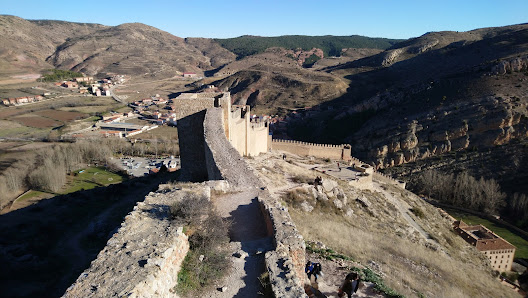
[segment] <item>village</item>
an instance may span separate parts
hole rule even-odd
[[[97,96],[112,96],[111,92],[111,88],[117,84],[121,84],[125,82],[125,75],[114,75],[114,76],[100,80],[95,80],[92,76],[84,77],[77,77],[70,80],[57,82],[53,84],[57,87],[62,87],[72,91],[78,91],[79,94]],[[52,98],[52,92],[45,92],[40,95],[34,95],[1,99],[4,106],[16,106],[38,102],[39,102]]]

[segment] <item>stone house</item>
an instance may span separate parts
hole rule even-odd
[[[196,73],[192,72],[184,72],[182,76],[185,78],[192,78],[196,77]]]
[[[467,242],[474,246],[488,258],[493,269],[500,272],[511,271],[511,267],[513,262],[516,248],[511,244],[482,225],[469,226],[461,220],[454,223],[454,230]]]
[[[74,88],[78,88],[78,83],[76,82],[70,81],[66,81],[68,82],[65,82],[61,85],[64,87],[72,89]]]

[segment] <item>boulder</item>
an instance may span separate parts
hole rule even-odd
[[[334,188],[338,186],[337,184],[338,183],[333,180],[326,178],[328,179],[323,179],[322,184],[323,188],[325,192],[331,192]]]
[[[360,203],[363,207],[368,208],[370,207],[370,203],[366,197],[359,197],[355,200]]]
[[[338,199],[334,199],[333,202],[334,206],[339,209],[342,209],[343,207],[343,203]]]
[[[303,201],[300,206],[303,211],[306,212],[311,212],[314,208],[314,207],[310,205],[307,201]]]
[[[354,213],[353,209],[349,208],[347,208],[345,212],[345,216],[350,217],[351,217],[355,214]]]

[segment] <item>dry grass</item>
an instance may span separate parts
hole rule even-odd
[[[482,267],[478,267],[469,263],[465,263],[460,259],[451,258],[441,251],[435,251],[397,236],[389,232],[385,233],[373,232],[357,226],[351,221],[337,215],[321,214],[317,215],[317,224],[314,224],[314,216],[307,216],[302,212],[289,209],[293,219],[301,233],[307,240],[316,240],[324,243],[363,263],[373,261],[380,264],[386,283],[400,293],[413,296],[419,293],[432,297],[498,297],[510,294],[515,297],[514,293],[506,289],[486,271],[482,271]]]
[[[485,257],[452,232],[451,224],[437,209],[410,192],[387,184],[376,190],[362,190],[356,189],[338,180],[338,185],[343,189],[348,198],[347,206],[353,209],[354,213],[352,217],[347,217],[334,206],[312,201],[303,189],[297,188],[284,192],[283,199],[290,207],[290,214],[298,229],[306,240],[318,241],[368,266],[382,275],[386,285],[403,295],[411,297],[423,295],[430,297],[516,297],[516,293],[504,286],[494,277]],[[297,185],[314,173],[297,165],[284,162],[280,155],[272,155],[265,157],[259,157],[250,161],[255,169],[264,177],[270,189],[288,183],[293,186]],[[409,225],[394,202],[398,202],[411,216],[432,238],[428,241]],[[305,200],[316,208],[310,213],[300,211],[299,205]],[[355,198],[366,198],[370,204],[368,208],[357,202]],[[374,261],[379,265],[379,269],[369,265],[369,261]],[[410,209],[417,210],[418,216],[412,213]],[[326,176],[322,179],[332,179]]]

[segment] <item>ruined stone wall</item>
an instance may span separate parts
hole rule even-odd
[[[208,108],[214,107],[214,99],[210,97],[208,98],[194,98],[186,99],[178,98],[173,102],[174,110],[172,112],[176,114],[176,119],[179,120],[183,118],[196,113],[204,110]],[[179,126],[179,121],[178,124]]]
[[[208,161],[206,165],[209,169],[213,167],[217,167],[222,179],[226,180],[232,189],[239,189],[259,187],[263,187],[263,185],[252,170],[249,167],[240,154],[228,140],[223,132],[222,123],[222,116],[223,112],[221,108],[211,108],[206,111],[206,115],[203,124],[204,128],[205,146],[210,152],[210,162]],[[188,158],[181,153],[182,160]]]
[[[182,227],[171,221],[170,206],[190,193],[210,196],[210,187],[203,184],[186,189],[171,189],[166,187],[158,192],[149,194],[143,202],[139,202],[131,213],[127,216],[119,229],[107,243],[106,247],[100,252],[89,268],[80,275],[74,284],[67,289],[63,297],[177,297],[173,290],[177,283],[177,277],[183,261],[189,249],[188,237],[182,232]]]
[[[306,247],[303,238],[298,232],[288,212],[287,208],[283,206],[265,190],[259,196],[259,202],[265,218],[269,234],[273,235],[276,249],[272,251],[268,251],[265,256],[266,260],[266,267],[270,278],[270,282],[275,297],[307,297],[303,288],[304,284],[309,283],[304,268],[306,260],[305,251]]]
[[[204,121],[205,147],[211,151],[212,157],[222,176],[227,182],[231,189],[256,188],[261,188],[258,197],[268,229],[268,234],[273,235],[276,249],[266,253],[266,266],[270,276],[270,280],[276,297],[305,297],[303,286],[307,281],[304,273],[305,257],[305,245],[302,237],[298,232],[286,208],[279,203],[277,199],[271,196],[261,181],[223,134],[221,133],[222,109],[218,108],[207,109]]]
[[[178,121],[178,135],[180,148],[181,162],[181,179],[187,181],[194,181],[196,182],[208,180],[208,173],[206,164],[204,130],[203,122],[205,118],[205,111],[200,111],[200,112],[187,116]]]
[[[287,140],[273,139],[271,146],[272,150],[279,150],[289,152],[297,155],[306,156],[311,156],[323,158],[327,158],[339,160],[347,160],[347,161],[351,159],[351,149],[350,145],[336,145],[320,144],[308,143],[299,141]]]
[[[406,182],[395,179],[389,176],[382,173],[378,172],[375,171],[373,174],[373,179],[380,182],[397,186],[403,188],[404,190],[406,186]]]

